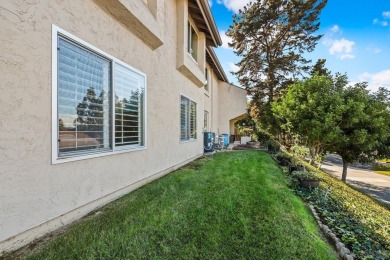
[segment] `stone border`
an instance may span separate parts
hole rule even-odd
[[[323,224],[316,211],[313,205],[308,205],[308,206],[312,212],[312,213],[317,221],[319,227],[322,232],[325,236],[331,243],[332,245],[336,250],[341,259],[346,260],[352,260],[354,259],[350,251],[340,240],[329,228],[327,225]]]

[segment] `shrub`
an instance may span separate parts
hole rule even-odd
[[[272,153],[274,153],[280,151],[281,144],[277,141],[273,139],[271,139],[267,141],[268,151]]]
[[[291,151],[293,154],[295,156],[301,159],[303,159],[307,156],[309,155],[309,149],[307,147],[295,145],[291,147]]]
[[[274,155],[276,160],[278,161],[280,165],[285,166],[286,166],[290,165],[292,161],[291,160],[290,156],[289,156],[285,153],[278,151],[280,152],[278,152]]]
[[[300,181],[307,180],[322,180],[322,177],[318,174],[316,172],[310,171],[293,171],[291,175],[292,175],[292,178],[294,178]]]
[[[255,131],[252,136],[253,139],[256,140],[257,140],[262,143],[267,143],[272,137],[272,135],[266,131],[262,129],[255,129]]]
[[[374,165],[373,170],[376,171],[390,171],[390,163],[382,163],[376,162]]]

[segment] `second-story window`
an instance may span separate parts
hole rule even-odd
[[[192,23],[188,23],[188,53],[193,57],[196,62],[197,60],[197,47],[198,37],[195,30],[191,24]]]
[[[209,69],[205,68],[205,78],[206,80],[204,88],[206,91],[209,91],[209,81],[208,70]]]

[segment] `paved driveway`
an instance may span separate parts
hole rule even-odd
[[[380,201],[390,206],[390,176],[378,174],[370,170],[370,165],[365,165],[355,164],[348,167],[347,179],[347,183],[355,187],[363,192]],[[332,154],[327,156],[321,168],[324,171],[340,179],[342,174],[342,161],[340,157]]]

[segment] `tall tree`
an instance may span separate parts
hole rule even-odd
[[[313,77],[317,75],[318,76],[331,76],[331,72],[325,67],[326,59],[318,59],[316,63],[312,68],[310,72],[310,75]]]
[[[353,86],[349,86],[345,75],[337,74],[334,78],[327,76],[316,76],[296,83],[290,86],[286,95],[278,102],[273,104],[273,110],[284,130],[298,134],[306,138],[312,155],[323,152],[334,152],[340,155],[343,161],[343,169],[342,180],[346,181],[348,164],[358,160],[371,160],[381,156],[388,155],[389,151],[390,127],[390,120],[389,93],[383,90],[370,95],[366,83],[358,83]]]
[[[381,149],[385,147],[390,137],[390,107],[388,101],[381,98],[380,94],[377,93],[370,95],[367,89],[367,83],[358,83],[344,89],[343,94],[344,106],[344,110],[342,114],[342,118],[338,126],[341,131],[340,137],[329,147],[329,151],[337,153],[342,157],[343,163],[342,181],[346,182],[347,170],[348,164],[358,160],[371,160],[381,156],[386,151]]]
[[[323,76],[319,76],[317,74],[313,78],[309,78],[303,81],[298,81],[290,86],[286,94],[277,102],[273,102],[273,111],[279,121],[284,132],[294,134],[298,134],[306,140],[306,144],[309,148],[310,154],[312,159],[319,155],[325,153],[330,143],[335,141],[340,134],[340,130],[337,124],[341,119],[343,100],[341,95],[343,84],[334,84],[334,82],[344,79],[344,77],[335,78],[334,81],[331,77]]]
[[[255,100],[252,105],[258,106],[260,120],[268,118],[263,116],[268,113],[270,124],[273,120],[269,105],[286,85],[286,81],[303,72],[308,72],[310,60],[304,58],[303,53],[313,51],[318,41],[323,35],[314,35],[320,24],[318,20],[320,12],[326,4],[328,0],[257,0],[250,3],[233,16],[233,24],[226,33],[233,40],[229,45],[234,48],[235,54],[242,58],[237,64],[240,69],[235,73],[240,83]]]

